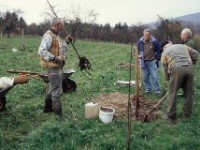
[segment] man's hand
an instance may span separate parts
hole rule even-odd
[[[62,56],[57,56],[57,57],[60,61],[64,61],[65,60],[65,56],[61,55]]]
[[[138,55],[138,59],[141,59],[142,57],[142,55]]]
[[[62,56],[57,56],[60,57],[61,62],[60,60],[60,62],[62,66],[62,68],[65,64],[65,56],[61,55]]]
[[[61,55],[62,56],[55,56],[51,61],[58,63],[65,61],[65,56]]]
[[[67,35],[65,39],[65,40],[68,45],[71,41],[72,43],[72,39],[71,35]]]
[[[59,63],[62,67],[65,65],[65,56],[61,55],[62,56],[58,56],[56,57],[57,61],[55,62]]]

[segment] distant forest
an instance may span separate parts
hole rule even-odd
[[[126,43],[136,42],[143,34],[143,30],[147,28],[151,28],[153,34],[159,41],[163,41],[169,39],[174,43],[180,43],[180,34],[182,29],[186,27],[190,28],[194,34],[200,34],[200,25],[195,25],[189,22],[183,22],[172,19],[164,19],[159,16],[157,22],[152,26],[140,23],[135,25],[129,26],[125,23],[117,22],[113,28],[109,23],[102,25],[103,24],[98,24],[93,21],[93,22],[88,23],[82,19],[78,18],[71,20],[65,20],[65,26],[61,36],[63,37],[70,33],[76,39],[88,40],[113,42]],[[50,22],[48,19],[43,22],[39,24],[34,23],[27,25],[26,21],[19,15],[22,12],[19,10],[13,12],[7,11],[5,13],[1,13],[0,18],[0,31],[2,36],[6,36],[9,38],[11,33],[17,34],[32,35],[38,35],[42,36],[46,31],[46,30],[50,28]]]

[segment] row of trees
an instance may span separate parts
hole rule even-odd
[[[88,23],[87,20],[84,21],[77,16],[75,19],[65,20],[65,27],[62,36],[72,33],[75,38],[94,40],[108,41],[126,43],[135,42],[143,35],[143,30],[150,27],[147,25],[140,23],[136,25],[129,26],[125,23],[118,23],[112,28],[109,23],[103,25],[94,23],[96,16],[94,12],[91,13],[94,15],[89,15],[93,17],[93,21]],[[0,30],[4,36],[5,33],[9,38],[11,32],[17,34],[21,34],[21,31],[28,35],[40,35],[42,36],[45,31],[50,27],[50,22],[48,19],[43,22],[39,24],[32,23],[28,26],[23,18],[19,16],[22,12],[18,10],[11,11],[13,12],[8,11],[4,13],[0,12]],[[181,31],[184,27],[189,27],[195,34],[197,31],[195,26],[190,23],[185,23],[175,20],[171,19],[171,20],[161,18],[159,15],[158,21],[151,27],[154,35],[159,41],[163,41],[169,39],[175,43],[180,43],[180,38],[179,38]]]
[[[11,32],[14,33],[18,34],[18,33],[23,30],[21,29],[26,29],[27,27],[27,25],[24,19],[22,18],[24,17],[20,17],[20,14],[22,14],[22,11],[20,10],[15,10],[11,12],[9,11],[7,11],[4,13],[0,11],[0,31],[3,35],[4,37],[4,34],[7,34],[7,37],[10,38],[10,34]]]
[[[175,43],[180,43],[180,34],[182,29],[186,27],[190,28],[194,34],[198,32],[193,24],[189,23],[184,23],[179,21],[173,20],[162,20],[160,19],[153,27],[140,23],[136,25],[129,26],[125,23],[118,23],[113,27],[108,23],[104,25],[98,24],[84,23],[79,20],[77,21],[65,22],[65,27],[63,33],[62,31],[62,36],[64,36],[70,33],[73,33],[73,36],[80,39],[85,40],[96,40],[114,42],[126,43],[135,42],[143,35],[143,30],[147,28],[152,28],[153,35],[160,41],[163,41],[168,39],[174,42]],[[50,23],[51,22],[47,21],[38,25],[34,24],[29,25],[26,30],[26,33],[32,35],[43,35],[43,33],[50,27]]]

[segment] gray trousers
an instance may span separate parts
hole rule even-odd
[[[52,108],[55,113],[59,115],[62,115],[62,111],[61,96],[63,92],[62,85],[62,68],[49,68],[48,71],[49,74],[53,73],[57,74],[55,76],[51,77],[49,77],[49,79],[51,84],[50,91],[49,89],[48,95],[51,95],[52,104]]]
[[[192,111],[192,105],[193,87],[194,77],[193,66],[180,66],[172,70],[172,72],[170,76],[169,87],[168,106],[168,111],[167,109],[168,115],[171,119],[176,119],[176,96],[179,88],[183,88],[184,96],[185,99],[183,107],[184,114],[187,118],[188,117],[191,115]]]

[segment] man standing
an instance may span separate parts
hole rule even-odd
[[[195,45],[193,40],[192,39],[192,31],[188,28],[184,28],[181,32],[181,33],[180,37],[183,45],[186,45],[194,49],[195,49]],[[183,94],[178,94],[179,96],[183,96]]]
[[[169,119],[173,121],[177,120],[176,119],[176,98],[177,92],[179,88],[183,88],[184,96],[185,100],[183,109],[185,117],[190,117],[192,113],[192,102],[193,88],[194,72],[194,68],[193,64],[194,62],[195,64],[198,59],[198,52],[189,47],[185,45],[179,44],[175,44],[173,45],[170,41],[166,41],[162,43],[161,47],[163,51],[161,59],[161,61],[163,68],[163,74],[166,80],[169,81],[169,86],[168,105],[167,114]]]
[[[53,112],[56,114],[62,119],[64,119],[63,116],[61,101],[61,94],[63,93],[62,84],[62,80],[63,66],[65,62],[65,58],[64,53],[67,49],[67,42],[68,44],[72,40],[71,36],[67,36],[65,42],[61,43],[59,36],[64,26],[64,22],[63,19],[57,17],[52,19],[52,24],[50,29],[44,34],[40,45],[38,51],[40,58],[41,67],[46,68],[48,73],[51,74],[55,74],[54,76],[50,77],[49,78],[51,84],[51,88],[48,93],[45,99],[45,102],[44,113]]]
[[[160,92],[160,88],[158,78],[158,65],[161,55],[160,45],[158,41],[151,35],[151,31],[149,29],[145,29],[143,32],[143,37],[140,38],[137,43],[138,50],[139,56],[137,57],[141,58],[141,61],[144,85],[145,85],[146,93],[150,93],[151,91],[151,83],[155,94],[159,94]]]
[[[195,48],[195,45],[193,40],[192,39],[192,33],[190,29],[188,28],[186,28],[182,30],[180,37],[182,41],[182,44],[185,45],[186,45],[192,48]]]

